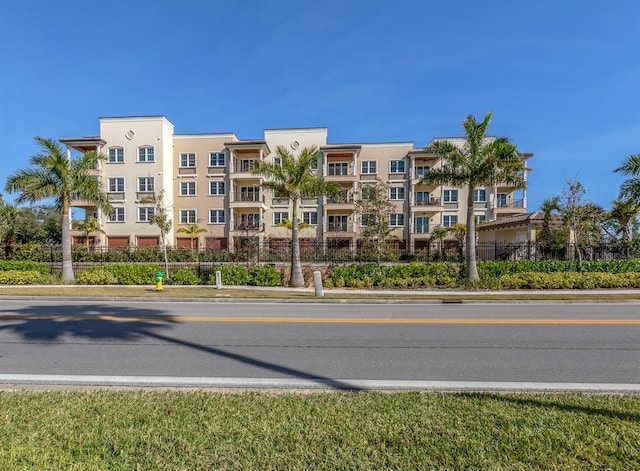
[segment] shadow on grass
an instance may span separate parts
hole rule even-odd
[[[540,396],[540,398],[536,398],[528,396],[510,395],[497,394],[493,393],[469,393],[468,396],[475,397],[513,404],[519,406],[525,406],[542,408],[547,411],[554,410],[564,412],[577,413],[604,417],[610,419],[617,419],[636,423],[640,423],[640,414],[632,412],[627,412],[605,408],[601,408],[564,403],[557,399],[547,396]]]
[[[146,338],[151,338],[263,369],[296,378],[315,382],[323,386],[341,390],[358,391],[362,389],[347,383],[244,355],[176,338],[160,333],[169,329],[180,322],[180,318],[158,309],[139,308],[103,303],[75,303],[52,305],[32,305],[17,309],[0,309],[0,331],[11,331],[28,341],[48,342],[52,343],[64,337],[83,338],[91,340],[108,340],[141,341]]]

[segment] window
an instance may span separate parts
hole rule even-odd
[[[404,221],[404,216],[406,216],[402,213],[394,213],[389,215],[389,225],[392,227],[399,227],[404,226],[405,222]]]
[[[224,152],[211,152],[209,155],[209,165],[212,167],[223,167],[226,165],[226,161]]]
[[[138,177],[138,192],[153,192],[154,190],[154,177]]]
[[[181,153],[180,156],[180,167],[196,167],[196,154],[194,153]]]
[[[377,161],[362,161],[361,164],[361,173],[364,174],[376,174],[377,172]]]
[[[209,184],[209,195],[213,195],[218,196],[225,195],[225,182],[223,181],[210,181]]]
[[[498,193],[496,196],[496,207],[508,207],[508,194],[506,193]]]
[[[111,177],[113,178],[108,178],[108,192],[123,192],[125,191],[124,186],[124,177]]]
[[[244,160],[240,160],[240,172],[242,172],[246,173],[251,172],[255,164],[256,160],[257,159],[242,159]]]
[[[278,166],[282,167],[282,161],[281,157],[274,157],[273,160],[273,164]]]
[[[261,199],[260,191],[260,187],[254,186],[256,187],[240,187],[240,199],[237,201],[260,201]]]
[[[486,215],[476,215],[475,217],[475,221],[476,225],[481,224],[485,222],[486,222]]]
[[[425,206],[429,204],[429,192],[423,191],[418,191],[414,192],[414,205],[419,206]]]
[[[180,182],[180,196],[195,196],[196,194],[196,182],[194,181],[182,181],[184,182]]]
[[[154,148],[151,146],[144,146],[138,148],[138,162],[154,162]]]
[[[224,224],[225,222],[225,211],[221,209],[210,209],[209,212],[209,224]]]
[[[444,203],[457,203],[458,201],[458,190],[444,190],[443,195],[443,199]]]
[[[425,216],[416,216],[418,217],[414,217],[414,233],[428,233],[429,231],[429,217]]]
[[[311,225],[317,225],[318,223],[318,213],[316,212],[303,212],[302,214],[303,218],[302,219],[304,223]]]
[[[124,148],[120,147],[113,147],[108,149],[108,163],[123,163],[124,161]]]
[[[404,200],[405,198],[405,188],[403,187],[393,187],[389,189],[389,195],[390,200]]]
[[[443,215],[443,222],[442,226],[445,227],[451,227],[458,223],[458,216],[456,215]]]
[[[415,169],[415,178],[422,179],[430,169],[430,167],[428,166],[416,166]]]
[[[196,210],[180,210],[180,224],[195,224],[197,223],[196,214]]]
[[[374,185],[369,184],[365,184],[361,186],[361,199],[364,200],[368,200],[372,198],[372,197],[375,198],[376,194],[376,189]]]
[[[405,161],[403,160],[394,160],[390,161],[390,173],[405,173]]]
[[[125,222],[125,208],[123,207],[114,207],[111,212],[109,216],[109,222]]]
[[[138,210],[138,222],[150,222],[150,220],[154,213],[154,208],[152,207],[139,207]]]
[[[344,176],[348,175],[349,164],[346,162],[339,163],[328,163],[328,175],[333,176]]]
[[[240,214],[236,217],[236,225],[235,229],[238,230],[256,229],[260,229],[260,214],[258,213],[248,214],[244,213]]]
[[[370,225],[371,224],[375,223],[375,215],[370,213],[366,214],[362,214],[360,223],[361,227],[366,227]]]
[[[474,189],[473,194],[473,201],[476,202],[485,202],[487,201],[486,196],[486,189]]]
[[[344,215],[328,215],[328,231],[342,232],[346,232],[348,228],[348,216]]]
[[[273,215],[273,224],[275,225],[284,223],[284,219],[288,219],[288,212],[274,212]]]

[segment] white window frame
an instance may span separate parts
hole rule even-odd
[[[186,181],[180,181],[180,189],[179,196],[197,196],[197,182],[193,180],[188,180]]]
[[[223,152],[210,152],[209,155],[209,166],[212,167],[226,167],[226,154]],[[222,161],[222,163],[220,163],[220,158]]]
[[[345,176],[349,175],[349,162],[332,162],[327,164],[327,176]],[[337,174],[336,169],[340,169]]]
[[[186,153],[180,153],[180,168],[195,168],[196,166],[196,162],[197,158],[196,153],[190,152]]]
[[[142,163],[146,163],[155,162],[155,150],[154,146],[146,145],[144,146],[139,146],[138,151],[137,162]]]
[[[209,183],[209,196],[222,196],[226,194],[226,185],[225,181],[210,180]]]
[[[138,222],[143,222],[148,223],[153,215],[154,213],[154,209],[153,207],[141,206],[143,207],[138,207]]]
[[[414,226],[413,231],[414,233],[425,234],[429,232],[430,218],[429,216],[414,216]],[[418,226],[422,226],[422,228],[427,230],[418,230]],[[420,221],[420,223],[417,222]]]
[[[442,227],[452,227],[456,224],[458,223],[458,215],[443,215],[442,218]]]
[[[114,147],[110,147],[108,150],[108,158],[107,162],[110,163],[124,163],[124,147],[115,146]],[[112,157],[112,151],[114,151],[114,155]],[[121,152],[116,152],[119,151]]]
[[[349,224],[348,215],[327,215],[327,230],[334,232],[341,232],[345,231],[349,229]],[[336,230],[337,227],[340,227],[340,229]],[[343,227],[346,229],[342,230],[342,228]]]
[[[278,212],[274,212],[273,215],[273,225],[276,226],[276,225],[284,222],[284,219],[289,219],[289,212],[287,211],[280,211]]]
[[[486,189],[482,188],[478,188],[480,189],[474,189],[473,192],[473,202],[476,203],[486,203],[487,201],[487,194]],[[478,198],[481,194],[483,195],[483,199]]]
[[[108,222],[115,223],[122,223],[126,222],[125,217],[125,208],[123,207],[113,207],[111,213],[110,213],[108,218]]]
[[[415,178],[421,179],[422,178],[429,172],[430,168],[430,166],[424,165],[419,165],[414,168],[414,172]]]
[[[392,227],[404,227],[405,225],[405,214],[403,213],[393,213],[389,215],[389,226]]]
[[[405,200],[406,193],[404,187],[392,187],[390,188],[389,189],[389,199],[392,200],[396,201],[401,200]]]
[[[155,177],[137,177],[137,191],[141,193],[151,193],[155,191]]]
[[[318,212],[316,211],[303,211],[302,214],[302,220],[303,222],[312,226],[317,226],[318,224]]]
[[[209,209],[209,224],[226,224],[226,213],[224,209]]]
[[[125,190],[125,178],[123,177],[109,177],[107,181],[108,182],[107,189],[107,193],[123,193]],[[115,189],[112,189],[112,184],[115,184]]]
[[[480,214],[482,215],[476,215],[474,216],[476,225],[478,225],[487,221],[487,218],[485,214]]]
[[[405,174],[406,172],[406,162],[403,160],[391,160],[389,163],[389,173],[394,174]]]
[[[197,224],[197,214],[195,209],[182,209],[184,210],[180,210],[180,224]]]
[[[361,174],[365,175],[366,174],[377,174],[377,161],[375,160],[371,160],[367,161],[361,161]]]
[[[443,190],[443,203],[458,203],[458,190],[456,189],[447,189]]]

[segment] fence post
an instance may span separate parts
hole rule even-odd
[[[323,292],[322,279],[321,272],[317,270],[313,272],[314,281],[315,293],[316,298],[317,297],[323,297]]]

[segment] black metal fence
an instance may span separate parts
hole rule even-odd
[[[408,247],[403,243],[394,243],[381,249],[362,243],[353,243],[348,240],[331,241],[306,239],[301,241],[300,250],[302,263],[320,263],[435,262],[440,261],[463,262],[465,252],[463,243],[456,240],[432,241],[417,247]],[[605,260],[640,257],[640,244],[603,244],[578,247],[572,244],[550,247],[534,242],[480,242],[476,244],[477,260],[517,260],[521,259],[536,260]],[[286,240],[267,240],[262,243],[250,242],[235,250],[174,248],[167,248],[167,258],[171,263],[205,262],[218,263],[226,262],[241,263],[267,263],[290,262],[291,252],[291,242]],[[160,247],[131,247],[115,248],[74,246],[72,252],[73,262],[78,263],[140,262],[163,263],[165,257]],[[62,252],[60,246],[46,246],[33,244],[0,246],[0,258],[39,261],[54,264],[62,262]]]

